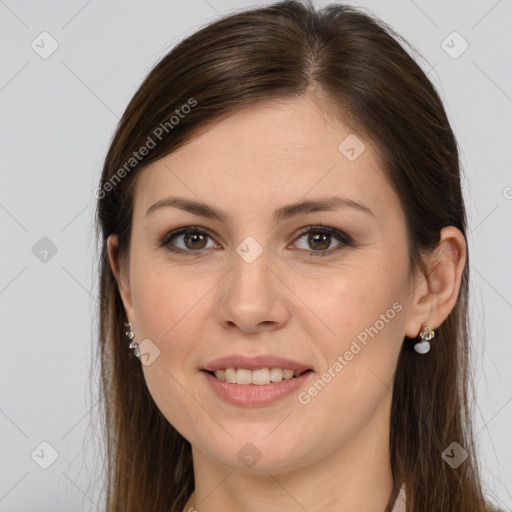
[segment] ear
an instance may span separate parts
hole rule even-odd
[[[440,233],[440,239],[436,249],[426,256],[427,275],[419,276],[412,291],[413,297],[411,308],[406,323],[406,330],[405,335],[410,338],[416,338],[422,329],[422,323],[427,322],[432,329],[437,329],[446,319],[454,307],[457,300],[467,255],[467,249],[464,236],[461,231],[453,226],[449,226],[442,229]]]
[[[127,315],[128,321],[132,323],[135,319],[128,269],[125,264],[121,264],[118,252],[118,238],[116,234],[108,236],[107,243],[108,254],[111,268],[118,285],[119,292]]]

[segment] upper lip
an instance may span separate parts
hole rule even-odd
[[[254,356],[248,356],[240,354],[234,354],[216,359],[208,363],[203,369],[207,371],[214,371],[219,369],[234,368],[241,368],[254,370],[264,368],[279,368],[292,370],[298,372],[302,372],[312,368],[293,360],[270,354],[265,354]]]

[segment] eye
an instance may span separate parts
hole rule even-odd
[[[347,246],[352,246],[354,243],[351,237],[343,232],[331,227],[319,225],[320,226],[310,226],[303,230],[295,242],[305,239],[306,247],[299,247],[299,249],[306,251],[313,257],[329,255]],[[218,247],[209,233],[205,230],[201,228],[193,226],[187,226],[172,231],[166,234],[161,241],[160,245],[175,253],[199,253],[204,249]],[[333,250],[332,245],[337,239],[338,243]],[[208,246],[208,239],[211,239],[212,245]]]
[[[161,246],[166,246],[170,251],[178,253],[192,252],[193,253],[212,246],[208,247],[207,244],[209,238],[211,239],[210,235],[205,230],[192,226],[188,226],[172,231],[165,235],[161,242]]]
[[[305,243],[306,247],[302,247],[302,249],[306,250],[313,256],[325,256],[336,252],[345,246],[352,246],[353,242],[350,236],[334,228],[320,225],[318,226],[311,226],[299,236],[298,240],[305,238]],[[331,245],[334,240],[338,240],[338,244],[333,250]]]

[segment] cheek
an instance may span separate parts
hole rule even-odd
[[[324,365],[320,370],[320,380],[315,387],[307,390],[301,402],[318,403],[313,408],[321,413],[330,410],[334,402],[349,413],[353,421],[359,421],[364,411],[371,411],[392,385],[395,366],[403,339],[403,328],[406,308],[403,300],[406,284],[403,272],[398,272],[384,262],[358,268],[337,277],[332,274],[329,279],[316,284],[314,290],[305,286],[298,292],[309,299],[308,304],[321,321],[314,319],[308,323],[311,337],[321,352]],[[343,413],[343,421],[347,421],[347,416]],[[314,325],[319,327],[315,334]]]
[[[191,370],[191,355],[196,347],[194,342],[200,339],[208,316],[203,312],[205,295],[210,287],[202,283],[208,278],[196,279],[188,272],[187,277],[166,265],[144,264],[139,260],[139,271],[133,272],[132,290],[137,322],[137,340],[149,339],[159,348],[159,356],[150,364],[142,367],[147,387],[158,408],[169,422],[185,437],[198,438],[194,418],[200,417],[206,413],[192,397],[188,375]]]
[[[196,274],[189,269],[184,269],[161,262],[145,261],[133,262],[137,269],[133,273],[132,291],[135,310],[139,327],[143,332],[145,336],[161,343],[165,346],[194,338],[195,333],[201,331],[201,322],[197,317],[202,313],[201,305],[213,284],[207,276]]]
[[[325,365],[319,370],[317,379],[298,396],[301,417],[309,424],[318,438],[329,438],[329,442],[334,442],[336,438],[350,439],[362,430],[379,408],[389,402],[393,383],[393,378],[401,342],[402,318],[405,314],[405,308],[391,291],[372,294],[355,287],[340,290],[337,296],[337,306],[332,305],[332,314],[329,318],[331,327],[336,333],[327,337],[317,337],[317,343],[321,348]],[[329,425],[328,432],[322,425]]]
[[[401,327],[404,291],[406,287],[405,276],[399,271],[377,254],[372,254],[365,262],[332,269],[322,274],[317,274],[313,280],[309,277],[294,281],[294,293],[302,300],[297,303],[302,318],[306,324],[312,338],[321,343],[325,353],[335,359],[337,354],[349,349],[352,340],[358,339],[363,343],[368,340],[394,339]],[[379,345],[386,345],[383,340]]]

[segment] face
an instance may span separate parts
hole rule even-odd
[[[386,181],[376,153],[369,140],[354,135],[346,124],[326,117],[311,97],[254,104],[218,123],[192,141],[144,170],[135,192],[131,246],[122,297],[138,343],[142,343],[143,371],[151,395],[166,418],[192,445],[195,453],[227,469],[257,472],[277,472],[304,467],[354,445],[373,429],[386,441],[393,375],[405,332],[411,292],[404,216],[397,195]]]

